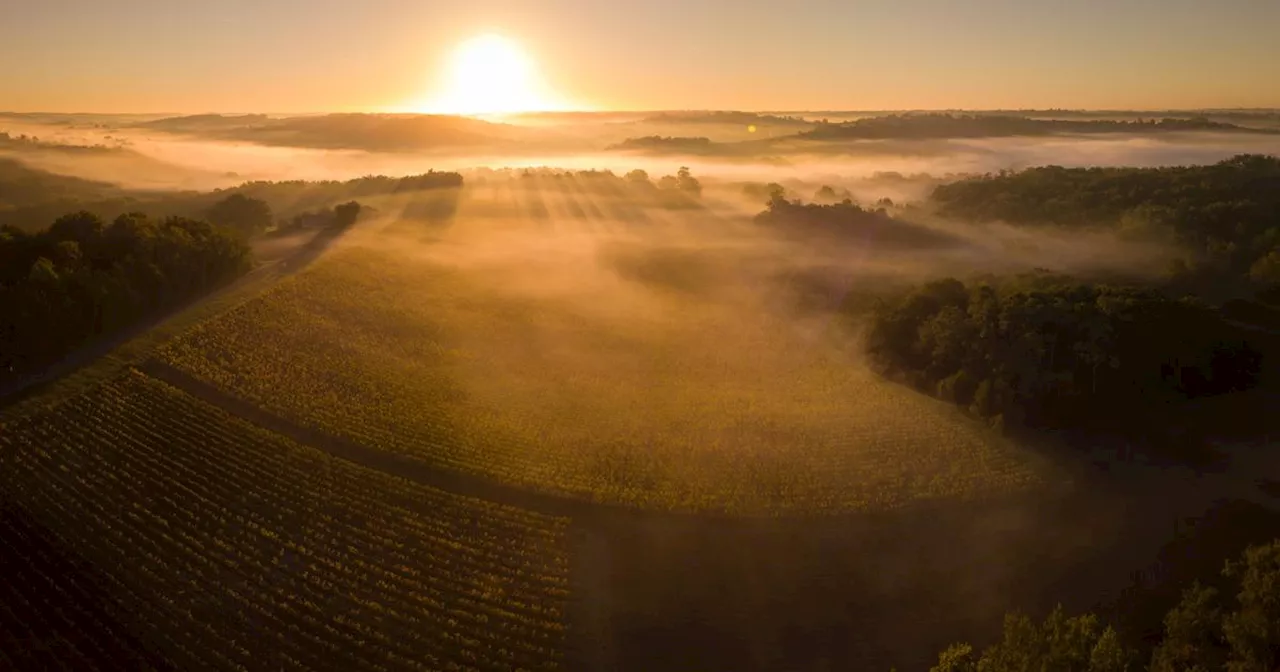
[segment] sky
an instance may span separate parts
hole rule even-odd
[[[1280,0],[603,0],[468,0],[450,3],[413,0],[5,0],[0,22],[0,111],[148,113],[385,111],[425,109],[449,84],[452,53],[477,35],[498,34],[520,47],[558,108],[607,110],[707,109],[806,110],[1073,108],[1139,109],[1280,106]]]

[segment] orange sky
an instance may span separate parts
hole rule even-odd
[[[14,111],[195,112],[226,111],[309,112],[414,109],[448,94],[451,60],[459,45],[479,35],[498,32],[514,42],[536,67],[544,97],[560,106],[602,109],[775,109],[1280,107],[1280,2],[1261,0],[1134,0],[1055,2],[1048,0],[898,0],[816,0],[607,3],[594,0],[478,1],[445,5],[398,0],[373,0],[357,3],[322,0],[227,0],[218,3],[138,0],[125,4],[78,0],[40,0],[0,21],[0,109]]]

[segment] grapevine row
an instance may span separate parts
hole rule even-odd
[[[136,371],[39,415],[13,422],[0,433],[0,485],[10,499],[37,518],[43,527],[101,571],[109,593],[136,621],[130,626],[177,667],[239,669],[466,670],[555,669],[561,664],[568,565],[564,541],[565,521],[445,493],[336,460],[251,425]]]

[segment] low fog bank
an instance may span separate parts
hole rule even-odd
[[[448,268],[431,281],[446,288],[404,295],[403,301],[441,301],[442,325],[465,324],[468,364],[454,371],[474,404],[502,409],[549,440],[573,436],[575,451],[599,450],[590,442],[621,435],[657,451],[698,452],[678,441],[703,441],[778,477],[779,490],[815,488],[815,482],[787,480],[835,432],[847,432],[839,452],[916,465],[927,446],[865,446],[850,425],[870,421],[882,426],[916,421],[901,407],[868,421],[858,410],[877,390],[846,382],[862,369],[856,322],[849,313],[922,278],[1044,268],[1085,273],[1156,266],[1160,251],[1100,234],[1057,235],[946,223],[927,224],[955,242],[925,250],[878,243],[874,240],[806,240],[760,224],[749,207],[716,203],[680,210],[643,206],[627,195],[603,195],[570,178],[492,176],[463,190],[455,217],[439,221],[405,217],[413,202],[377,204],[384,218],[354,232],[343,245],[375,252],[387,268]],[[599,529],[579,558],[588,574],[600,574],[590,593],[607,602],[608,623],[593,625],[613,656],[604,666],[619,669],[693,666],[767,669],[784,660],[802,670],[834,665],[923,670],[942,647],[958,638],[981,642],[995,632],[1006,609],[1088,608],[1119,593],[1166,541],[1165,521],[1203,510],[1154,486],[1140,495],[1043,487],[1033,498],[971,507],[951,505],[944,516],[900,515],[819,523],[657,523]],[[725,422],[742,408],[744,416],[766,420],[764,429]],[[855,482],[834,460],[815,472]]]
[[[623,173],[636,168],[662,175],[684,164],[707,181],[802,183],[815,189],[826,184],[850,189],[860,199],[920,199],[932,184],[957,176],[1044,165],[1081,166],[1155,166],[1210,163],[1241,153],[1280,153],[1280,136],[1217,132],[1172,132],[1148,135],[1119,134],[965,139],[890,139],[831,141],[789,139],[764,126],[749,134],[747,124],[679,122],[681,117],[580,123],[551,116],[541,127],[460,119],[431,133],[444,139],[490,127],[500,141],[479,143],[421,142],[421,133],[397,141],[396,129],[354,127],[363,134],[376,133],[377,148],[343,148],[338,140],[329,141],[333,148],[288,146],[287,139],[252,135],[225,140],[172,121],[85,117],[52,121],[38,116],[0,116],[0,132],[40,138],[42,147],[0,149],[37,168],[137,189],[214,189],[252,180],[343,180],[371,174],[398,176],[421,173],[428,169],[465,171],[482,167],[594,169]],[[724,152],[638,151],[605,151],[608,146],[652,133],[713,135],[718,127],[733,135],[732,141],[715,142]],[[348,126],[331,121],[305,132],[339,138]],[[50,145],[99,148],[95,153],[60,151]],[[876,177],[886,175],[912,177],[891,182]],[[299,118],[317,125],[329,117]],[[790,133],[796,128],[788,122],[777,127]]]
[[[560,210],[549,214],[557,226],[586,219],[604,221],[677,220],[690,233],[677,246],[701,249],[702,260],[716,258],[728,242],[751,251],[736,266],[752,265],[760,273],[760,246],[768,247],[772,263],[790,267],[770,268],[770,273],[800,279],[801,284],[855,262],[863,271],[913,280],[940,274],[992,272],[1042,267],[1065,272],[1123,271],[1135,275],[1157,272],[1170,254],[1162,244],[1118,240],[1113,234],[1097,232],[1067,234],[992,225],[976,226],[933,219],[923,210],[902,207],[926,200],[934,187],[967,175],[1037,165],[1163,165],[1210,161],[1244,151],[1280,152],[1280,138],[1193,134],[1172,138],[1009,138],[989,140],[927,141],[932,155],[894,153],[892,143],[864,155],[797,155],[781,163],[727,163],[706,157],[662,157],[613,153],[585,153],[533,156],[423,154],[287,148],[240,142],[219,142],[140,129],[135,126],[75,122],[37,124],[25,117],[0,119],[0,132],[37,140],[0,146],[0,155],[41,170],[103,183],[119,189],[146,192],[222,189],[257,180],[344,180],[375,174],[395,177],[435,170],[457,170],[468,180],[462,199],[476,205],[471,212],[491,211],[500,202],[525,219],[545,210],[538,192],[555,193]],[[966,244],[942,251],[887,251],[873,245],[779,252],[749,220],[764,209],[771,184],[781,184],[789,199],[819,203],[848,197],[861,204],[888,203],[891,215],[951,232]],[[611,171],[620,176],[640,168],[655,181],[685,165],[701,183],[702,192],[696,213],[648,212],[624,195],[591,193],[592,187],[573,180],[561,185],[545,180],[518,185],[523,172]],[[543,228],[535,228],[536,246],[559,245]],[[456,220],[460,231],[469,225],[466,209]],[[728,263],[718,259],[704,262],[715,268]],[[696,260],[682,266],[695,270],[703,261]]]

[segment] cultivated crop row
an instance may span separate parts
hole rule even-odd
[[[742,324],[737,316],[702,306],[673,324],[650,324],[642,314],[617,323],[594,322],[559,302],[530,298],[443,262],[350,247],[257,298],[190,331],[163,351],[166,362],[278,416],[367,447],[411,456],[432,465],[541,491],[648,508],[745,512],[828,512],[899,507],[922,499],[980,497],[1024,489],[1038,477],[1024,457],[943,405],[885,382],[854,364],[805,355],[789,324]]]
[[[562,659],[568,563],[564,543],[565,521],[437,491],[340,461],[243,422],[159,381],[132,371],[89,394],[0,429],[0,488],[58,541],[97,567],[105,592],[131,616],[130,628],[181,670],[211,667],[226,669],[474,670],[555,669]]]

